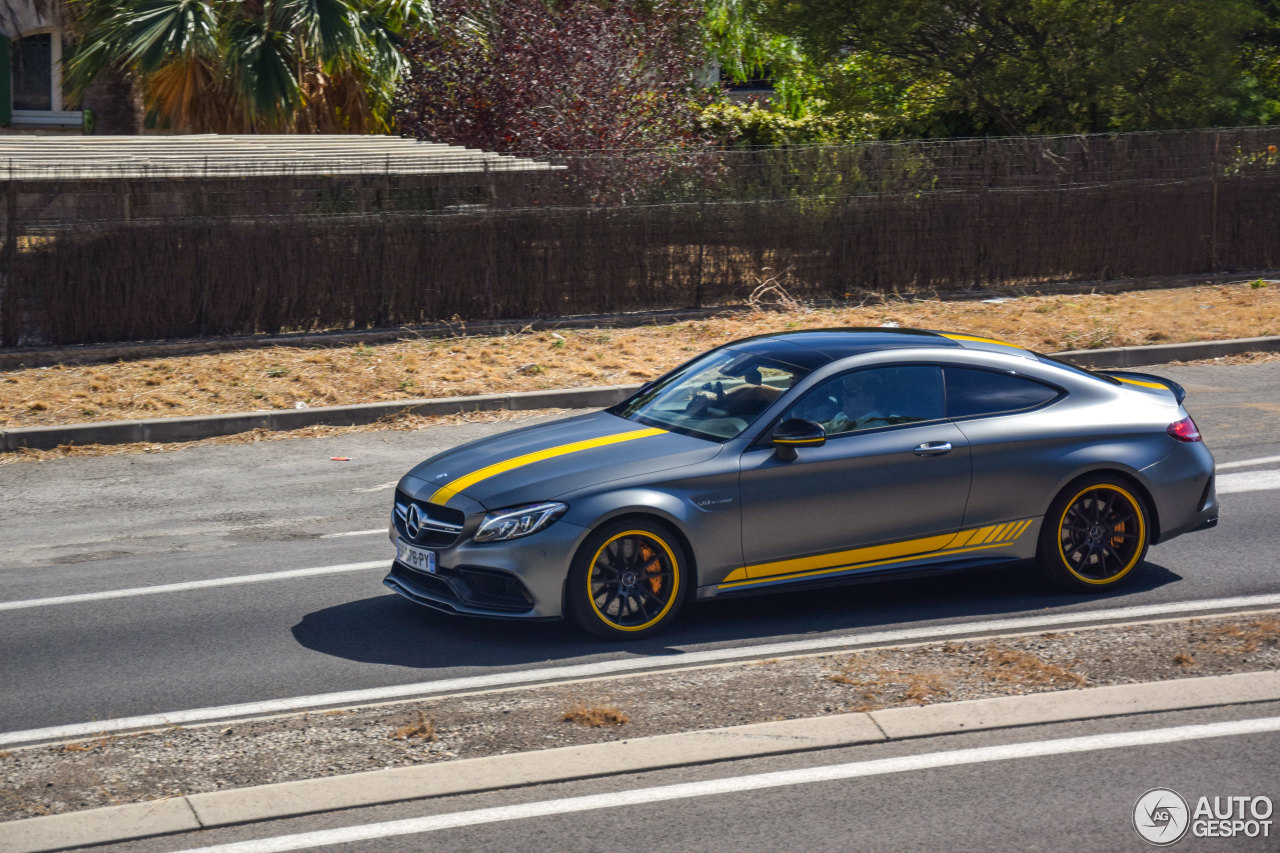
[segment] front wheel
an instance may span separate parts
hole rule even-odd
[[[575,556],[568,579],[568,614],[575,623],[590,633],[609,639],[635,639],[656,633],[674,618],[680,607],[687,581],[687,560],[679,543],[663,526],[649,521],[623,520],[602,526],[589,536]]]
[[[1112,476],[1096,475],[1079,480],[1057,497],[1045,518],[1038,547],[1038,563],[1052,580],[1062,586],[1077,591],[1100,592],[1120,582],[1141,562],[1148,548],[1150,536],[1149,514],[1143,499],[1135,488]]]

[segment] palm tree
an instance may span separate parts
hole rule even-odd
[[[124,0],[68,0],[79,42],[65,69],[72,98],[80,96],[97,75],[112,69],[129,71],[140,86],[148,112],[148,122],[180,132],[368,132],[388,130],[395,85],[406,66],[399,49],[401,33],[431,23],[431,0]]]

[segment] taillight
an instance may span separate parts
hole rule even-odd
[[[1195,423],[1189,416],[1179,421],[1171,424],[1167,427],[1166,432],[1172,437],[1183,442],[1198,442],[1202,440],[1201,435]]]

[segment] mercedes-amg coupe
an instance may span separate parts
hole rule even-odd
[[[417,465],[398,482],[389,532],[397,553],[385,585],[412,601],[449,613],[525,619],[568,618],[588,631],[609,638],[644,637],[667,626],[685,601],[879,577],[955,571],[1008,562],[1035,565],[1056,583],[1077,591],[1108,590],[1129,577],[1152,545],[1217,523],[1213,458],[1183,405],[1184,390],[1171,380],[1125,371],[1090,372],[1012,345],[970,335],[899,329],[841,329],[766,335],[725,344],[669,372],[607,410],[506,432],[443,452]]]

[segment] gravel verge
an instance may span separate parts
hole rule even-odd
[[[390,704],[118,736],[0,752],[0,822],[218,790],[395,767],[760,722],[1087,687],[1280,669],[1280,613],[1191,619],[805,656]]]

